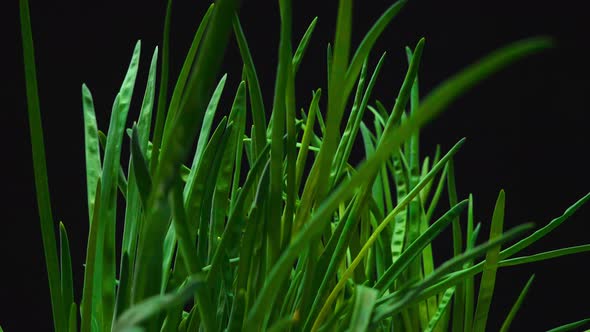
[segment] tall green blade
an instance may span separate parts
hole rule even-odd
[[[352,314],[351,321],[349,327],[349,331],[367,331],[369,326],[373,308],[376,302],[378,293],[375,289],[359,285],[355,289],[355,298],[352,310]]]
[[[94,205],[96,184],[101,174],[101,167],[100,150],[97,125],[95,114],[94,105],[91,93],[88,87],[84,83],[82,86],[82,100],[84,123],[85,149],[86,171],[87,193],[89,220],[89,224],[92,220],[92,213],[94,210]]]
[[[253,160],[260,153],[266,144],[266,122],[264,104],[261,89],[256,70],[248,45],[246,38],[237,15],[234,15],[232,20],[233,28],[243,63],[248,87],[252,112],[253,130],[252,139],[255,143],[253,147],[254,156]]]
[[[47,176],[47,170],[42,126],[41,119],[34,53],[34,48],[28,0],[19,0],[19,6],[24,62],[25,78],[29,124],[37,201],[45,259],[48,277],[55,330],[60,331],[66,328],[66,323],[60,291],[60,275],[56,242]]]
[[[501,249],[499,245],[490,249],[486,256],[481,279],[477,303],[473,323],[473,331],[483,331],[485,330],[495,285],[496,275]],[[504,220],[505,198],[505,191],[501,190],[498,197],[492,218],[492,222],[490,232],[490,241],[500,237],[502,235]]]
[[[449,288],[442,296],[439,304],[438,309],[429,322],[428,327],[423,332],[430,332],[434,331],[446,311],[453,296],[455,292],[455,288]],[[445,330],[446,327],[442,326],[440,330]]]
[[[66,314],[66,322],[69,321],[70,306],[74,303],[73,278],[69,242],[66,230],[64,225],[61,221],[59,224],[60,234],[60,254],[61,294],[64,313]]]
[[[149,199],[144,225],[139,243],[139,255],[136,262],[136,268],[134,276],[134,302],[140,301],[158,293],[161,286],[163,248],[162,244],[168,227],[169,206],[167,202],[167,197],[180,171],[180,166],[187,156],[197,131],[201,126],[204,113],[213,90],[218,72],[229,36],[231,25],[231,18],[237,8],[237,0],[218,0],[210,19],[210,24],[199,47],[199,53],[194,62],[180,100],[178,111],[175,117],[171,118],[170,133],[164,133],[163,148],[153,182],[153,189]]]
[[[159,161],[159,155],[161,151],[162,144],[166,144],[165,142],[177,115],[183,94],[185,93],[185,89],[200,45],[205,32],[214,10],[214,4],[211,4],[201,20],[183,64],[181,71],[175,85],[168,109],[167,113],[158,111],[156,122],[156,127],[154,130],[154,151],[150,167],[150,171],[155,175],[156,167]],[[162,73],[167,75],[168,69],[167,63],[162,62]],[[171,16],[171,1],[169,1],[167,11],[167,16]],[[160,102],[165,103],[165,99],[159,99],[159,103],[158,107],[161,107]],[[165,39],[169,38],[165,26]],[[167,53],[166,49],[163,53]]]
[[[125,219],[122,242],[121,257],[121,272],[122,270],[122,257],[127,253],[129,261],[129,266],[134,266],[136,253],[138,230],[138,226],[141,216],[141,208],[140,204],[141,196],[137,186],[134,161],[130,159],[128,174],[128,180],[125,211]],[[149,69],[148,78],[137,126],[137,143],[139,150],[143,155],[148,157],[149,143],[149,138],[155,95],[156,76],[158,55],[158,48],[156,47],[153,53]],[[126,293],[126,298],[130,297],[130,288],[122,290]],[[146,157],[144,161],[149,162],[149,159]],[[119,287],[119,294],[121,290]]]
[[[160,82],[156,114],[156,121],[154,130],[153,147],[153,156],[150,169],[154,170],[158,160],[159,150],[164,128],[164,121],[166,117],[166,111],[168,103],[169,77],[169,66],[170,30],[173,0],[168,0],[167,3],[166,10],[163,33],[163,40],[160,73]]]
[[[95,282],[102,285],[95,284],[95,292],[100,289],[98,293],[102,293],[103,321],[104,326],[109,327],[114,314],[116,280],[115,235],[116,221],[118,176],[120,167],[121,148],[129,109],[132,97],[139,64],[141,42],[137,41],[129,67],[116,99],[111,117],[104,155],[104,162],[101,180],[102,180],[101,197],[102,207],[99,211],[99,246],[97,259],[102,269],[100,276]]]
[[[293,72],[297,73],[303,57],[307,49],[310,40],[317,23],[317,16],[312,21],[308,27],[301,40],[293,56],[292,62]]]
[[[94,210],[92,213],[93,219],[90,224],[89,237],[88,235],[86,254],[84,275],[83,296],[80,306],[81,322],[80,332],[90,332],[93,322],[100,322],[100,308],[94,304],[100,303],[100,294],[95,292],[94,282],[95,278],[98,278],[97,273],[98,238],[99,221],[98,212],[101,207],[100,201],[101,181],[99,177],[97,184]]]

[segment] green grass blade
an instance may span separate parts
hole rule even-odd
[[[92,304],[99,303],[100,295],[99,293],[94,294],[95,286],[94,288],[96,273],[98,243],[98,234],[99,224],[98,211],[100,211],[100,205],[101,179],[99,178],[97,182],[96,195],[94,202],[94,210],[92,213],[93,219],[90,224],[89,237],[88,235],[84,275],[83,295],[80,307],[81,321],[80,332],[91,332],[92,321],[99,321],[100,319],[99,307]]]
[[[218,245],[211,261],[211,267],[207,276],[207,280],[215,280],[216,276],[219,271],[218,266],[223,255],[228,250],[227,246],[234,241],[236,241],[236,237],[242,233],[240,228],[244,226],[237,223],[243,223],[242,216],[247,214],[243,211],[247,196],[249,195],[255,184],[256,179],[258,178],[267,159],[266,153],[267,153],[271,145],[267,145],[255,162],[249,172],[245,181],[244,185],[233,206],[227,223]]]
[[[171,128],[176,119],[186,86],[189,82],[190,74],[196,58],[199,47],[215,8],[212,3],[203,16],[191,43],[191,46],[186,56],[180,73],[175,85],[168,109],[167,113],[163,112],[158,112],[157,117],[161,117],[163,129],[158,128],[158,119],[156,119],[156,126],[154,134],[154,151],[150,168],[152,175],[155,174],[157,164],[159,161],[159,156],[162,147],[170,134]],[[162,67],[162,74],[169,69]],[[171,15],[171,7],[169,7],[170,11],[167,12],[167,15]]]
[[[118,318],[113,327],[113,331],[124,331],[137,326],[149,318],[166,309],[172,307],[185,303],[195,292],[205,284],[202,276],[196,275],[189,279],[189,281],[177,291],[163,295],[156,295],[138,303],[126,311]]]
[[[252,301],[250,295],[254,290],[248,287],[248,282],[250,278],[249,272],[254,260],[257,259],[254,254],[255,239],[258,226],[255,217],[259,210],[258,206],[262,206],[268,192],[268,178],[270,161],[268,160],[265,164],[257,186],[256,195],[251,210],[249,214],[251,217],[246,224],[246,227],[240,243],[240,260],[238,265],[237,276],[235,287],[235,296],[232,305],[232,319],[228,331],[243,331],[244,317],[246,313],[246,301]],[[258,158],[262,158],[265,154],[261,154]]]
[[[389,132],[393,130],[394,126],[401,116],[409,100],[416,99],[417,92],[413,89],[416,79],[425,43],[425,39],[421,37],[415,48],[405,77],[397,97],[393,108],[385,126],[383,138],[387,137]],[[417,109],[410,114],[415,115],[420,111]],[[415,100],[414,103],[418,103]],[[412,99],[412,94],[414,95]]]
[[[96,196],[94,190],[96,190],[96,184],[101,173],[101,168],[100,149],[98,136],[98,132],[92,96],[90,91],[84,83],[82,86],[82,101],[85,133],[85,149],[86,171],[87,193],[88,204],[89,222],[93,221],[92,214],[94,210],[94,201]]]
[[[198,166],[203,153],[204,149],[206,145],[209,140],[209,136],[218,106],[227,78],[227,73],[221,79],[215,89],[210,100],[206,111],[203,119],[203,123],[199,132],[199,137],[197,143],[196,151],[193,160],[191,168],[191,172],[189,175],[187,182],[191,182],[191,180],[196,174],[196,169]]]
[[[158,293],[160,289],[162,280],[163,241],[168,227],[169,206],[167,202],[167,197],[180,172],[180,165],[186,160],[190,148],[198,130],[201,126],[205,110],[212,93],[228,40],[231,27],[231,18],[237,7],[237,0],[221,0],[216,2],[216,6],[210,19],[210,24],[204,35],[199,47],[199,53],[192,65],[189,76],[181,97],[177,114],[174,118],[170,118],[170,111],[168,116],[173,122],[168,133],[165,128],[162,149],[158,166],[153,179],[153,189],[148,202],[148,206],[138,250],[139,255],[136,262],[136,269],[134,275],[134,297],[135,303]]]
[[[316,114],[319,110],[319,103],[321,96],[321,89],[317,89],[313,94],[312,100],[309,108],[308,115],[302,139],[297,158],[296,165],[296,184],[297,190],[299,190],[308,154],[310,143],[314,133],[313,130],[315,123],[316,118]]]
[[[588,319],[585,319],[574,322],[567,324],[548,330],[547,332],[561,332],[572,331],[589,323],[590,323],[590,318],[586,318]]]
[[[373,90],[385,59],[385,52],[378,62],[369,81],[366,89],[356,108],[353,106],[347,125],[343,134],[335,156],[335,161],[339,161],[338,167],[335,173],[332,177],[335,179],[340,175],[353,149],[354,143],[356,139],[364,113],[365,112]],[[364,80],[364,78],[361,71],[361,80]],[[362,87],[361,81],[359,81],[359,86]],[[359,98],[360,96],[360,90],[359,92]]]
[[[59,224],[60,236],[60,255],[61,295],[64,313],[67,314],[65,318],[68,323],[69,321],[69,317],[70,307],[74,300],[72,266],[68,236],[64,225],[61,221]]]
[[[433,332],[437,325],[445,313],[452,298],[453,298],[455,291],[454,287],[445,291],[445,292],[442,296],[436,312],[432,317],[429,322],[428,327],[423,332]],[[444,326],[440,329],[445,330]]]
[[[295,73],[292,62],[288,63],[285,87],[285,96],[286,126],[287,139],[285,144],[286,156],[286,197],[282,220],[281,247],[285,248],[291,240],[293,223],[296,206],[296,202],[298,191],[296,175],[297,149],[297,140],[298,130],[297,131],[296,107]]]
[[[462,332],[465,324],[465,314],[464,310],[465,306],[465,290],[464,285],[460,284],[456,286],[456,295],[453,300],[452,321],[452,331]],[[450,205],[456,204],[457,200],[457,193],[455,179],[455,171],[453,159],[451,159],[448,164],[447,181],[448,196]],[[453,222],[452,230],[453,248],[453,255],[458,256],[463,250],[461,226],[460,226],[458,217]]]
[[[56,241],[51,208],[44,143],[37,82],[33,40],[28,0],[19,0],[19,6],[24,63],[28,116],[31,141],[34,173],[38,209],[40,220],[42,239],[48,276],[55,331],[60,331],[66,328],[65,314],[60,293],[60,275]]]
[[[285,317],[276,321],[268,330],[268,332],[277,332],[286,331],[297,322],[297,321],[296,317]]]
[[[137,41],[129,67],[115,103],[112,114],[106,143],[102,176],[101,200],[103,204],[103,208],[99,210],[99,241],[100,247],[97,259],[102,268],[99,279],[94,282],[101,282],[103,312],[104,316],[103,324],[109,327],[114,314],[116,269],[115,246],[115,238],[118,178],[120,167],[121,147],[128,113],[132,97],[139,64],[141,43]]]
[[[141,149],[144,154],[147,154],[149,142],[150,132],[155,96],[156,75],[157,71],[158,49],[156,46],[152,55],[149,69],[147,82],[142,103],[138,122],[137,126]]]
[[[192,275],[200,271],[196,248],[194,242],[191,238],[184,206],[183,196],[181,182],[178,181],[172,192],[171,199],[171,203],[172,207],[175,233],[179,243],[179,250],[186,269]],[[208,298],[208,294],[202,291],[197,290],[197,306],[201,320],[205,329],[209,331],[215,329],[215,314],[212,308],[211,302]]]
[[[381,34],[391,21],[399,12],[406,2],[406,0],[399,0],[388,8],[374,24],[366,35],[357,49],[351,61],[346,73],[346,81],[343,87],[345,96],[348,96],[354,85],[357,79],[363,63],[368,56],[373,46]]]
[[[242,59],[245,67],[245,71],[252,109],[253,133],[252,138],[256,143],[253,148],[254,156],[257,156],[262,150],[266,144],[266,122],[264,105],[262,93],[256,70],[254,64],[248,45],[247,41],[240,23],[238,16],[234,15],[232,22],[234,31]]]
[[[465,292],[465,299],[464,330],[469,331],[472,326],[473,322],[474,300],[474,281],[473,277],[467,277],[464,282]],[[471,193],[469,196],[468,217],[467,221],[466,244],[466,250],[470,250],[474,247],[476,242],[475,239],[476,235],[474,231],[474,203],[473,196]],[[463,267],[467,268],[473,265],[473,262],[469,262]]]
[[[533,233],[529,236],[521,240],[515,244],[504,250],[500,254],[500,259],[505,259],[515,254],[531,245],[545,236],[551,232],[565,221],[572,215],[584,204],[590,199],[590,193],[588,193],[571,206],[567,208],[565,212],[560,216],[554,219],[546,225]]]
[[[78,312],[77,311],[77,307],[76,303],[72,302],[70,307],[69,309],[69,313],[68,318],[69,316],[68,327],[68,331],[71,332],[77,332],[78,330],[77,316]],[[2,332],[1,329],[0,327],[0,332]]]
[[[396,217],[393,226],[392,245],[391,249],[392,253],[392,259],[394,263],[399,257],[402,251],[407,227],[407,210],[403,209]],[[401,158],[401,151],[397,150],[392,157],[393,161],[393,175],[396,187],[397,203],[398,204],[404,199],[408,191],[408,181],[403,169]]]
[[[352,310],[352,315],[349,327],[349,331],[367,331],[370,323],[371,315],[377,299],[378,291],[374,289],[360,285],[355,287],[355,298]]]
[[[496,276],[501,248],[499,246],[490,248],[486,256],[481,279],[477,303],[473,323],[473,330],[478,331],[483,331],[485,330],[495,285]],[[497,199],[495,208],[493,213],[489,239],[492,240],[498,238],[502,235],[504,221],[505,199],[505,191],[501,190]]]
[[[170,67],[169,62],[170,36],[170,31],[173,0],[168,0],[167,2],[163,33],[163,38],[162,53],[160,71],[160,81],[156,114],[156,120],[154,130],[153,143],[154,149],[153,157],[149,168],[154,171],[158,161],[159,150],[162,138],[164,127],[164,122],[166,118],[166,112],[168,104],[169,76],[169,71]]]
[[[145,208],[147,205],[148,198],[152,189],[152,182],[150,178],[148,166],[146,159],[140,146],[140,140],[138,127],[134,125],[133,129],[131,143],[131,151],[133,168],[135,176],[137,188],[142,205]]]
[[[508,315],[504,321],[501,327],[500,332],[508,332],[511,324],[513,320],[521,306],[535,277],[534,273],[529,279],[522,290],[518,297],[516,301],[513,305]]]
[[[125,271],[122,267],[123,259],[123,255],[127,254],[128,266],[134,266],[136,253],[139,220],[141,217],[141,204],[145,204],[145,197],[143,202],[141,202],[141,194],[138,189],[134,161],[131,155],[128,170],[128,177],[125,212],[125,218],[121,250],[120,271]],[[153,53],[149,69],[148,78],[137,126],[137,136],[136,140],[141,154],[145,156],[146,166],[149,161],[151,147],[149,140],[151,123],[154,104],[158,54],[158,48],[156,47]],[[117,297],[122,296],[127,300],[130,296],[131,288],[123,289],[119,287]],[[132,271],[128,271],[127,277],[132,278]],[[142,180],[146,178],[144,173]],[[133,140],[132,133],[130,138]]]
[[[116,319],[124,311],[130,306],[129,299],[130,301],[130,282],[131,268],[129,260],[129,256],[127,252],[123,252],[120,265],[119,283],[117,289],[117,294],[115,306],[115,314],[113,319]]]
[[[409,265],[416,257],[421,254],[425,247],[433,241],[452,221],[456,217],[467,207],[467,201],[465,200],[456,205],[448,211],[435,222],[423,233],[402,252],[400,256],[386,271],[383,275],[376,283],[373,287],[380,290],[382,294],[391,287],[393,283],[397,278]]]
[[[281,25],[279,45],[278,64],[275,85],[273,104],[271,135],[270,168],[270,180],[268,210],[268,218],[269,222],[266,226],[269,247],[267,251],[268,259],[268,263],[272,265],[276,260],[280,252],[282,230],[285,225],[281,222],[281,216],[283,204],[282,191],[283,193],[283,163],[285,148],[283,141],[283,137],[286,132],[287,107],[285,99],[286,95],[287,81],[290,73],[292,73],[291,18],[291,4],[290,0],[279,1]]]
[[[229,197],[236,155],[236,149],[239,140],[243,139],[237,134],[245,127],[246,109],[246,89],[245,82],[241,82],[238,87],[228,120],[232,125],[223,154],[221,158],[220,168],[213,196],[213,202],[210,235],[210,240],[209,249],[211,253],[215,252],[227,221],[226,219],[229,215],[230,206]]]
[[[292,61],[293,73],[297,73],[303,57],[307,49],[310,40],[317,23],[317,17],[315,17],[310,24],[307,29],[297,47],[293,57]]]
[[[528,256],[522,256],[514,258],[499,261],[499,267],[506,267],[519,265],[541,261],[579,253],[584,253],[590,251],[590,244],[585,244],[587,245],[583,245],[559,249],[536,254]]]

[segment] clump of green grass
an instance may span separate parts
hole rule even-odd
[[[280,0],[280,45],[272,109],[267,112],[248,44],[236,13],[238,0],[218,0],[210,7],[200,24],[170,98],[166,94],[168,82],[168,35],[171,5],[169,0],[160,71],[160,91],[155,98],[159,49],[154,50],[139,117],[129,128],[127,116],[134,91],[141,49],[138,41],[122,85],[115,99],[106,135],[97,128],[91,91],[83,84],[82,95],[84,119],[89,232],[82,294],[74,294],[66,225],[59,223],[59,247],[50,206],[28,1],[20,0],[27,94],[36,188],[54,319],[55,331],[311,331],[418,331],[485,331],[498,269],[590,250],[590,244],[526,256],[518,253],[547,235],[590,199],[587,194],[552,221],[536,230],[530,223],[504,231],[505,192],[499,193],[491,222],[490,234],[479,234],[481,227],[474,221],[473,196],[460,200],[456,192],[453,159],[466,140],[462,139],[448,150],[438,149],[434,155],[423,157],[419,152],[420,129],[466,91],[486,77],[520,59],[552,45],[544,37],[523,40],[501,48],[449,78],[421,99],[419,94],[418,73],[425,40],[406,50],[409,68],[391,110],[370,96],[383,64],[383,56],[373,69],[367,65],[373,44],[406,2],[393,3],[376,22],[355,51],[350,48],[352,0],[340,0],[334,42],[327,50],[328,89],[313,91],[311,100],[295,99],[296,75],[314,31],[316,20],[293,48],[290,0]],[[219,123],[214,122],[226,76],[219,77],[219,69],[232,29],[245,67],[232,104]],[[431,242],[450,226],[452,232],[453,258],[436,267]],[[501,327],[507,331],[533,280],[531,276]],[[364,149],[366,159],[356,168],[348,162],[353,149]],[[121,147],[124,142],[131,145],[128,171],[121,169]],[[117,239],[115,225],[124,222],[123,236]],[[327,98],[327,112],[320,112],[320,98]],[[565,330],[587,323],[582,321],[556,329]],[[125,210],[125,220],[117,220],[117,208]],[[448,202],[441,202],[442,191],[448,191]],[[125,206],[117,206],[119,195],[124,198]],[[116,253],[116,241],[121,241],[121,253]],[[475,278],[480,278],[479,289],[475,288]]]

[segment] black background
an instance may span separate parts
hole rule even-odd
[[[445,151],[463,136],[469,140],[456,159],[457,182],[460,198],[475,193],[476,219],[484,224],[485,236],[497,193],[503,187],[507,192],[506,228],[531,220],[542,226],[590,190],[587,158],[590,135],[588,128],[589,53],[587,33],[589,29],[587,13],[579,1],[548,2],[527,0],[507,2],[477,1],[416,1],[411,1],[379,39],[372,56],[373,64],[384,50],[389,52],[374,95],[391,108],[406,68],[403,46],[415,44],[421,36],[426,37],[426,46],[420,71],[421,89],[424,94],[445,78],[495,48],[521,38],[546,34],[557,40],[556,48],[520,62],[481,84],[452,105],[439,119],[426,127],[422,139],[422,151],[431,154],[439,142]],[[64,221],[69,231],[79,302],[87,228],[80,84],[85,81],[93,91],[100,129],[106,130],[109,109],[123,77],[135,40],[142,39],[142,69],[136,91],[142,91],[151,52],[161,41],[165,1],[68,1],[31,1],[32,17],[54,219]],[[0,323],[6,331],[50,330],[52,325],[48,288],[35,200],[23,78],[17,1],[8,1],[2,5],[2,54],[7,57],[2,63],[2,174],[2,220],[0,228],[0,256],[2,280],[0,284]],[[536,280],[513,326],[515,331],[544,329],[590,316],[587,300],[590,295],[587,253],[541,263],[500,270],[488,327],[496,331],[529,275],[536,272]],[[294,0],[294,35],[297,40],[314,16],[319,16],[319,23],[297,79],[299,106],[308,105],[312,89],[325,86],[325,47],[333,35],[337,2],[324,0]],[[268,109],[271,100],[276,60],[279,21],[276,1],[245,0],[242,5],[241,18],[259,74]],[[206,1],[176,1],[174,6],[171,55],[172,77],[176,76],[199,19],[207,6]],[[581,209],[571,220],[526,253],[588,242],[590,205]],[[387,0],[355,1],[353,42],[357,45],[372,23],[392,1]],[[233,40],[226,58],[224,70],[229,73],[225,99],[230,99],[240,78],[241,63]],[[450,255],[448,243],[436,242],[440,260]],[[132,105],[130,119],[135,119],[139,103]]]

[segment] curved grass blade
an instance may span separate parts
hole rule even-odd
[[[285,227],[281,219],[283,200],[282,196],[283,188],[283,162],[285,150],[285,146],[283,142],[283,137],[286,133],[287,107],[286,101],[288,80],[292,73],[291,19],[291,0],[279,1],[281,23],[280,34],[278,60],[278,64],[273,102],[271,134],[270,169],[270,180],[268,210],[268,218],[270,221],[266,226],[269,248],[267,252],[269,264],[274,264],[280,252],[282,236],[282,231]]]
[[[304,55],[314,30],[317,23],[317,16],[312,21],[308,27],[301,40],[293,56],[292,62],[293,72],[297,73],[302,59]]]
[[[131,270],[128,253],[124,252],[121,259],[119,281],[115,306],[115,314],[113,319],[115,320],[124,310],[128,309],[130,305],[129,301],[130,297],[130,289],[129,285]]]
[[[533,233],[529,236],[521,240],[515,244],[504,250],[500,254],[500,259],[505,259],[515,254],[529,246],[537,241],[551,232],[565,221],[572,215],[584,204],[590,199],[590,193],[588,193],[571,206],[567,208],[565,212],[560,216],[554,219],[546,225]]]
[[[268,332],[275,332],[288,331],[290,327],[297,323],[299,321],[298,320],[297,316],[293,316],[289,317],[285,317],[276,321],[268,330]]]
[[[374,24],[362,41],[356,51],[348,67],[346,74],[346,81],[343,86],[344,90],[344,96],[348,96],[357,79],[363,63],[368,56],[373,46],[381,34],[391,21],[399,12],[408,0],[399,0],[388,8]]]
[[[480,285],[477,303],[473,323],[473,330],[478,331],[483,331],[485,330],[495,285],[496,274],[500,255],[501,246],[491,247],[486,255]],[[501,190],[497,199],[494,211],[493,213],[489,239],[491,241],[498,238],[502,235],[504,220],[505,198],[505,191]]]
[[[313,94],[312,100],[309,108],[308,115],[299,150],[296,163],[296,186],[297,190],[299,190],[304,170],[305,165],[307,160],[308,153],[311,140],[314,133],[313,130],[315,123],[316,118],[316,114],[319,110],[319,103],[321,96],[321,89],[317,89]]]
[[[374,289],[360,285],[355,288],[355,298],[352,310],[352,315],[349,327],[349,331],[367,331],[370,323],[371,315],[377,299],[378,291]]]
[[[77,306],[75,302],[72,302],[69,311],[68,320],[69,318],[68,325],[68,331],[71,332],[76,332],[78,331],[77,326]],[[0,332],[2,332],[1,327],[0,328]]]
[[[60,236],[60,255],[61,295],[64,313],[66,313],[66,322],[69,322],[69,317],[70,307],[74,300],[72,266],[69,243],[67,233],[64,225],[61,221],[59,224]]]
[[[455,291],[454,287],[447,290],[442,296],[437,310],[435,314],[434,314],[429,322],[428,327],[423,332],[432,332],[436,328],[441,318],[445,313],[452,298],[453,298]],[[440,329],[444,330],[445,328],[444,326]]]
[[[392,284],[417,256],[421,254],[425,247],[433,241],[452,221],[457,216],[467,207],[467,200],[464,200],[456,205],[448,211],[435,222],[423,233],[403,251],[399,257],[384,273],[374,286],[374,288],[379,289],[382,295],[387,289],[391,289]]]
[[[504,260],[499,261],[499,267],[506,267],[519,265],[541,261],[579,253],[590,252],[590,244],[585,245],[575,246],[571,247],[558,249],[528,256],[522,256]]]
[[[127,254],[128,264],[127,277],[132,280],[132,269],[128,268],[134,266],[136,253],[139,221],[141,217],[142,211],[141,207],[145,205],[145,199],[142,206],[140,193],[138,189],[134,161],[131,155],[128,170],[128,178],[125,211],[125,215],[123,235],[121,249],[120,271],[125,271],[122,266],[123,262],[123,255]],[[150,149],[154,148],[150,145],[149,138],[154,104],[158,54],[158,48],[156,47],[152,55],[146,87],[137,126],[137,137],[135,139],[141,153],[145,158],[146,168],[148,164],[150,156]],[[119,287],[117,295],[117,299],[121,296],[127,301],[130,297],[131,290],[130,287],[123,289]],[[118,310],[124,310],[128,304],[126,301]],[[149,170],[147,175],[142,175],[142,180],[149,177]],[[131,135],[129,135],[133,141],[133,134],[131,129]],[[132,142],[132,151],[134,142]],[[126,286],[130,286],[129,282]],[[137,165],[141,167],[144,165]]]
[[[473,322],[474,298],[474,281],[473,277],[467,277],[464,282],[465,292],[465,300],[464,327],[464,331],[469,331],[472,326]],[[468,213],[466,237],[466,250],[470,250],[475,246],[477,234],[474,230],[474,204],[473,195],[470,193],[469,198]],[[463,268],[467,268],[473,265],[473,261],[469,261]]]
[[[370,98],[385,59],[386,52],[384,53],[379,60],[372,74],[362,98],[360,98],[360,91],[356,92],[359,98],[359,103],[356,108],[353,106],[347,125],[343,134],[335,156],[335,161],[340,163],[337,166],[336,172],[332,177],[337,180],[351,154],[360,126]],[[359,87],[362,88],[362,82],[365,80],[361,70],[361,78],[359,81]]]
[[[105,327],[110,327],[114,312],[115,298],[116,294],[115,287],[116,274],[115,239],[117,199],[118,172],[120,168],[121,147],[128,113],[132,97],[139,64],[141,42],[137,41],[129,67],[115,103],[112,114],[106,143],[102,176],[101,200],[104,206],[99,210],[99,246],[97,259],[103,270],[98,269],[100,277],[95,282],[101,282],[103,312],[104,318],[103,323]]]
[[[132,131],[131,148],[131,152],[133,168],[135,176],[136,183],[139,195],[143,207],[146,208],[147,204],[148,198],[152,189],[152,184],[149,173],[148,165],[144,156],[142,150],[140,146],[140,139],[138,130],[138,126],[134,125]]]
[[[227,78],[227,74],[224,74],[220,80],[213,93],[206,110],[200,131],[195,154],[187,182],[191,182],[192,177],[194,177],[205,147],[209,139],[209,136],[218,106]]]
[[[242,233],[241,229],[243,225],[238,224],[243,222],[242,217],[246,213],[243,211],[247,196],[249,195],[255,184],[256,179],[259,178],[262,168],[267,160],[266,152],[267,154],[271,145],[267,145],[255,162],[250,170],[240,193],[231,209],[229,218],[224,231],[211,261],[209,273],[207,275],[207,281],[214,280],[219,270],[218,266],[219,266],[222,257],[227,250],[226,246],[236,240],[237,236]]]
[[[151,162],[150,167],[153,173],[157,164],[159,151],[164,128],[164,121],[166,117],[166,112],[168,101],[169,79],[169,68],[170,30],[173,0],[168,0],[167,3],[164,23],[162,53],[160,72],[160,83],[158,95],[158,101],[157,106],[153,140],[154,152]]]
[[[23,52],[28,115],[31,141],[35,184],[42,239],[49,284],[55,331],[60,331],[66,328],[65,313],[63,309],[62,300],[60,292],[60,276],[56,241],[52,215],[45,154],[37,81],[33,41],[28,0],[19,0],[19,7]]]
[[[588,318],[582,320],[567,324],[548,330],[547,332],[561,332],[572,331],[589,323],[590,323],[590,318]]]
[[[513,320],[521,306],[535,277],[534,273],[529,279],[522,290],[518,297],[516,301],[513,305],[508,315],[504,321],[501,327],[500,332],[508,332],[511,324]]]
[[[149,198],[146,216],[139,243],[134,280],[134,301],[138,302],[159,292],[162,282],[163,241],[168,227],[169,206],[167,202],[167,197],[180,172],[180,165],[186,160],[190,148],[198,130],[201,126],[204,113],[211,96],[229,37],[231,18],[237,8],[238,0],[218,0],[212,14],[209,26],[204,35],[199,47],[199,53],[191,67],[190,74],[182,94],[176,116],[172,118],[169,132],[165,128],[163,146],[153,182],[153,189]]]
[[[178,290],[174,292],[163,295],[156,295],[138,303],[123,313],[122,313],[113,326],[113,331],[126,331],[131,328],[135,327],[149,318],[164,310],[184,303],[200,288],[205,284],[202,276],[194,275],[189,279],[187,283]]]
[[[456,287],[456,295],[453,302],[452,319],[452,331],[463,332],[465,321],[464,311],[465,305],[465,289],[463,284],[458,284]],[[449,204],[455,204],[457,201],[457,191],[456,189],[454,163],[452,158],[448,163],[447,182],[447,189],[449,200]],[[453,255],[456,256],[461,254],[463,248],[461,229],[459,222],[459,218],[456,218],[453,222],[452,228],[453,250]],[[493,277],[492,279],[492,291],[493,289]]]
[[[93,100],[91,93],[87,86],[83,83],[82,88],[82,101],[85,133],[85,149],[86,171],[87,193],[89,220],[89,224],[92,220],[92,213],[94,210],[94,201],[96,196],[94,190],[96,190],[96,184],[101,173],[101,165],[99,139]]]
[[[150,168],[153,176],[156,170],[156,166],[159,161],[160,150],[170,132],[172,126],[175,120],[186,86],[188,82],[190,73],[197,54],[198,49],[215,8],[212,3],[206,12],[203,16],[191,43],[191,46],[186,56],[180,73],[175,85],[168,109],[168,113],[158,111],[154,136],[154,151]],[[171,15],[171,6],[167,10],[167,15]],[[169,69],[162,66],[162,74]],[[158,116],[162,122],[158,127]],[[162,102],[166,102],[163,98]]]
[[[243,80],[238,87],[228,120],[232,125],[221,160],[220,168],[213,196],[213,206],[211,224],[210,240],[216,239],[210,242],[210,251],[214,252],[218,244],[217,239],[222,235],[224,227],[226,224],[226,219],[229,215],[229,198],[232,179],[237,151],[238,141],[243,139],[239,134],[244,131],[246,116],[246,88],[245,83]]]
[[[298,70],[308,45],[318,20],[317,16],[313,18],[313,19],[305,31],[301,40],[298,45],[292,60],[293,66],[293,73],[297,73],[297,69]]]
[[[171,197],[171,203],[172,207],[175,233],[178,240],[180,253],[186,269],[192,276],[199,272],[199,263],[197,255],[197,251],[189,230],[183,201],[182,186],[179,179],[173,190]],[[196,304],[198,312],[204,327],[208,331],[215,329],[215,318],[211,302],[208,298],[208,294],[202,291],[196,290]]]
[[[266,144],[266,122],[264,104],[260,85],[252,57],[249,49],[248,44],[239,20],[238,16],[234,14],[232,21],[234,33],[236,38],[244,66],[250,98],[252,110],[253,132],[252,138],[255,143],[253,147],[254,157],[254,161],[259,153],[260,153]]]
[[[100,321],[100,307],[94,304],[100,303],[100,293],[94,293],[95,289],[94,285],[95,283],[94,279],[98,277],[96,271],[97,262],[96,258],[98,254],[98,236],[99,222],[98,213],[101,208],[101,179],[99,178],[97,182],[96,195],[94,202],[93,220],[90,224],[89,237],[88,235],[84,275],[83,295],[80,307],[81,321],[80,332],[91,332],[92,321]]]

